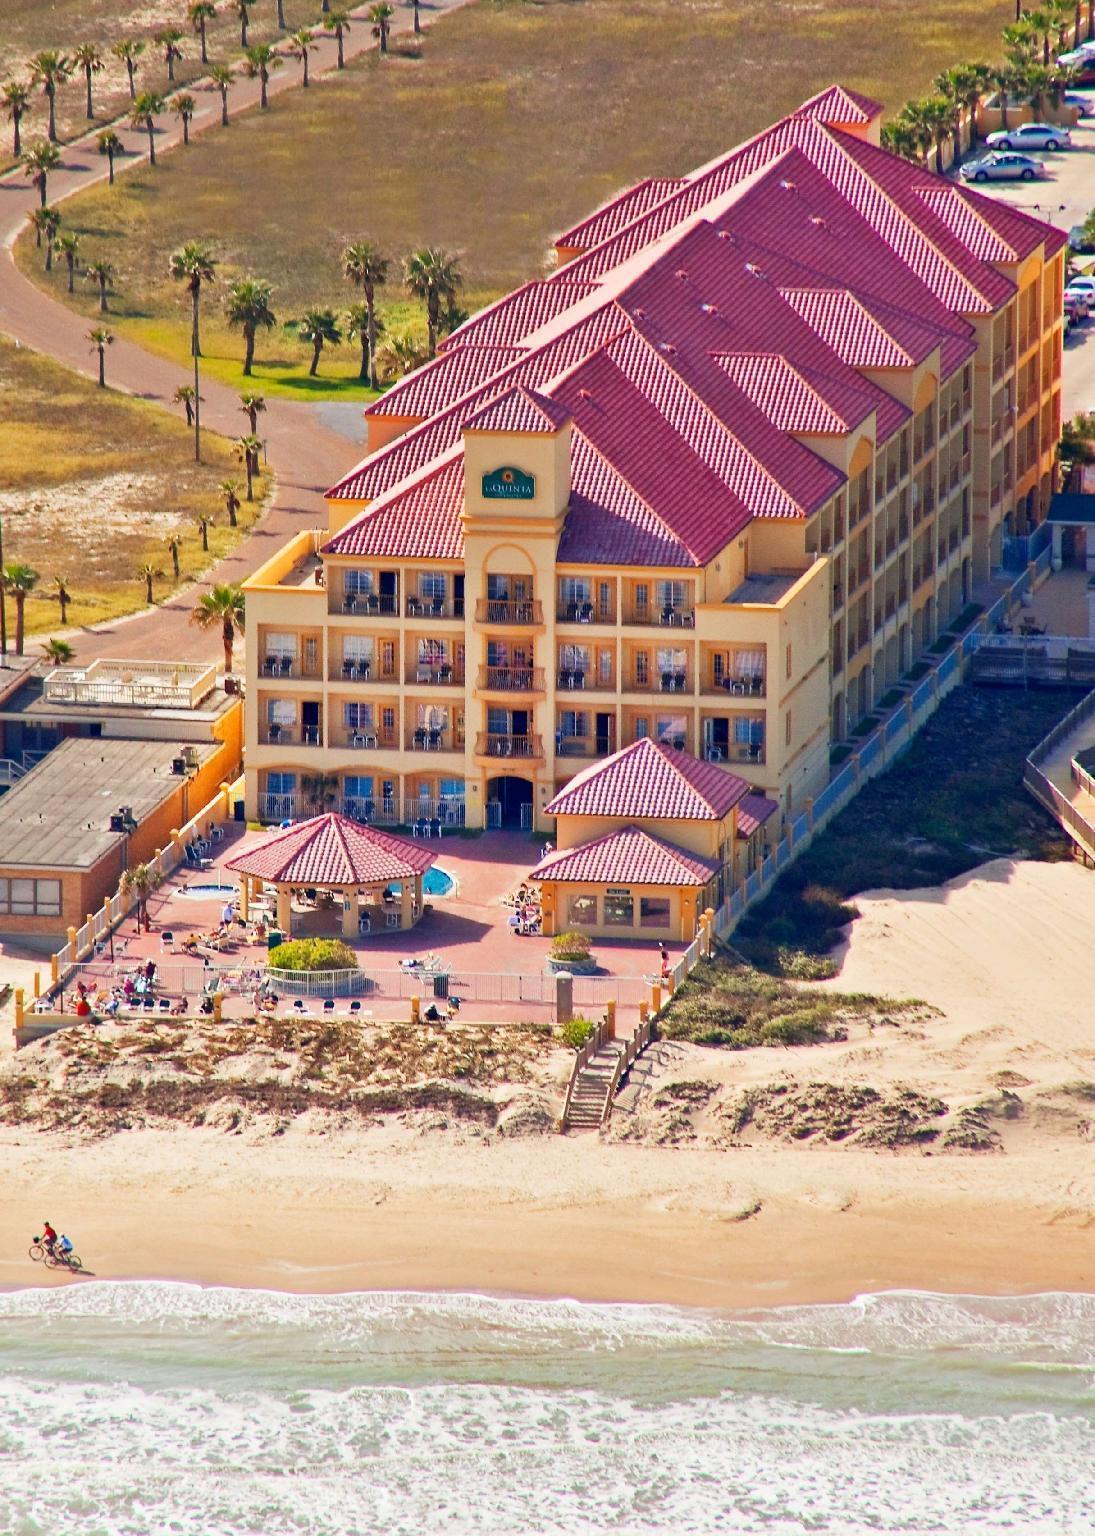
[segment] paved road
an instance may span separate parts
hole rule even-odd
[[[1074,225],[1083,223],[1095,205],[1095,120],[1095,116],[1082,119],[1072,133],[1073,149],[1043,156],[1051,175],[1046,181],[1033,183],[991,183],[979,185],[977,190],[1029,212],[1067,232]],[[1095,410],[1095,322],[1094,318],[1075,328],[1065,342],[1063,362],[1063,415],[1068,418],[1082,411]],[[1095,91],[1084,92],[1095,110]]]
[[[201,633],[188,623],[196,593],[215,581],[239,581],[272,554],[294,532],[326,523],[322,491],[357,461],[363,436],[360,409],[271,399],[262,425],[269,461],[278,483],[262,523],[196,588],[187,588],[162,606],[73,636],[81,663],[99,656],[166,657],[183,655],[211,659],[221,654],[218,635]],[[86,322],[31,283],[15,266],[11,249],[38,197],[18,169],[0,180],[0,331],[90,377],[97,376],[85,336]],[[187,370],[120,338],[111,347],[109,380],[112,387],[167,406]],[[99,123],[87,137],[63,148],[62,168],[50,176],[49,195],[52,205],[106,177],[106,165],[95,146]],[[203,424],[233,438],[240,434],[242,419],[236,392],[210,378],[202,381]],[[220,129],[220,96],[214,87],[189,86],[198,103],[191,134]],[[355,57],[374,45],[364,6],[350,11],[355,24],[345,39],[346,58]],[[230,91],[231,116],[258,107],[259,83],[241,76]],[[313,79],[336,68],[336,45],[320,32],[310,68]],[[125,147],[134,157],[118,161],[119,175],[148,153],[145,133],[117,125]],[[290,62],[269,81],[271,96],[299,88],[300,67]],[[157,155],[181,143],[181,125],[165,113],[157,140]],[[393,31],[409,32],[413,13],[406,0],[398,0]],[[457,7],[467,0],[439,0],[421,7],[424,20]]]

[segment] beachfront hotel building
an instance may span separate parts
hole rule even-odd
[[[646,737],[735,775],[785,815],[799,810],[827,781],[830,754],[972,601],[988,591],[1007,534],[1021,534],[1042,519],[1051,493],[1060,420],[1064,236],[1039,221],[881,150],[879,105],[835,86],[736,149],[685,177],[640,182],[558,239],[557,268],[469,319],[437,356],[367,408],[368,456],[328,492],[329,527],[299,534],[247,581],[247,814],[270,822],[330,809],[377,822],[553,827],[549,803],[580,770]]]

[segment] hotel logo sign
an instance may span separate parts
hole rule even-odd
[[[482,476],[482,494],[485,499],[529,500],[535,497],[535,478],[512,466],[504,466]]]

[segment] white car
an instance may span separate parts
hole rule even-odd
[[[1057,56],[1057,63],[1066,68],[1074,65],[1078,66],[1086,62],[1095,52],[1095,42],[1082,42],[1075,49]]]
[[[1011,129],[998,131],[988,134],[985,141],[990,148],[996,150],[1015,150],[1020,151],[1039,150],[1054,151],[1071,146],[1071,137],[1068,128],[1035,122],[1023,124]]]
[[[1065,291],[1066,297],[1070,295],[1084,299],[1090,305],[1095,303],[1095,277],[1085,276],[1079,276],[1071,279],[1066,286]]]

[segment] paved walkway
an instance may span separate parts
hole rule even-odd
[[[163,606],[78,633],[78,659],[84,663],[98,656],[137,656],[154,660],[181,655],[212,659],[221,653],[218,632],[201,633],[187,622],[197,594],[214,582],[237,582],[260,565],[294,532],[327,523],[322,492],[360,458],[363,429],[359,408],[350,437],[346,412],[332,413],[330,406],[271,399],[262,426],[276,487],[267,512],[259,526],[196,587],[186,588]],[[0,331],[89,377],[98,376],[85,338],[86,322],[30,282],[14,265],[12,247],[38,197],[19,168],[0,180]],[[110,387],[167,406],[186,372],[179,364],[149,353],[121,337],[110,348]],[[99,122],[88,135],[62,149],[62,168],[49,177],[49,200],[52,205],[106,178],[107,167],[94,142],[103,125]],[[203,424],[233,439],[241,434],[237,392],[213,379],[202,380]],[[220,94],[215,88],[196,82],[188,88],[199,102],[190,133],[229,131],[220,127]],[[374,48],[365,5],[350,11],[355,24],[344,40],[347,60]],[[116,126],[128,154],[118,162],[118,175],[147,158],[147,136],[120,123]],[[258,107],[259,82],[240,76],[229,92],[231,117]],[[313,79],[336,68],[335,40],[320,31],[310,69]],[[181,144],[181,123],[165,112],[157,138],[157,155]],[[299,88],[300,68],[291,62],[270,78],[270,96]],[[406,0],[397,0],[392,31],[403,35],[413,27],[413,12]],[[425,21],[466,1],[436,0],[421,7]]]

